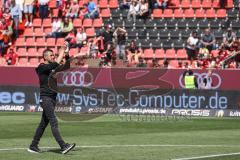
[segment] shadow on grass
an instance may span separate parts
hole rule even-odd
[[[64,155],[62,154],[60,149],[50,149],[48,150],[43,151],[43,153],[48,153],[46,152],[50,153],[53,153],[61,155]],[[65,155],[73,155],[77,153],[77,152],[81,150],[81,148],[74,148],[74,149],[70,151]]]

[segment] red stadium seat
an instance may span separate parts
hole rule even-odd
[[[29,46],[33,47],[34,46],[35,47],[36,46],[35,39],[33,38],[26,38],[26,46],[28,47]]]
[[[173,10],[171,9],[165,9],[163,12],[163,17],[166,18],[172,18],[173,16]]]
[[[176,58],[175,49],[167,49],[166,52],[166,58],[172,59]]]
[[[99,19],[94,19],[93,24],[93,25],[95,28],[99,28],[102,27],[103,23],[103,22],[102,18],[97,18]]]
[[[21,48],[23,47],[17,49],[17,53],[19,57],[23,57],[27,56],[27,53],[26,48]]]
[[[43,51],[47,48],[43,47],[42,48],[38,48],[38,50],[37,51],[39,56],[42,57]]]
[[[35,28],[34,32],[34,36],[37,37],[41,37],[45,36],[45,34],[42,29],[43,28]]]
[[[193,6],[191,7],[196,9],[197,8],[201,8],[201,1],[199,0],[192,0],[191,6]]]
[[[197,9],[195,15],[196,18],[204,18],[205,16],[205,10],[203,9]]]
[[[181,5],[182,8],[190,8],[191,4],[190,6],[190,0],[182,0]]]
[[[59,9],[52,9],[52,17],[58,17],[58,15]]]
[[[19,58],[18,63],[19,66],[27,66],[28,64],[28,58],[24,58],[26,57],[22,58]]]
[[[72,48],[71,50],[70,48],[69,55],[72,56],[79,54],[78,53],[78,48]]]
[[[179,64],[178,60],[173,60],[169,61],[169,63],[170,67],[174,69],[174,68],[178,68],[178,62]]]
[[[82,27],[82,20],[77,18],[73,20],[73,25],[76,27]]]
[[[42,23],[43,27],[51,27],[52,26],[52,22],[50,18],[47,18],[43,19],[43,25]]]
[[[87,55],[88,49],[88,48],[89,47],[85,46],[81,48],[80,53],[82,55]]]
[[[217,18],[225,18],[227,15],[226,10],[224,9],[218,9],[216,13]]]
[[[58,38],[56,41],[56,45],[59,46],[64,46],[65,44],[65,39],[63,38]]]
[[[154,18],[161,18],[162,16],[162,10],[160,9],[154,9],[152,15]]]
[[[192,9],[186,9],[184,12],[185,19],[186,18],[192,18],[196,15],[194,15],[194,10]]]
[[[95,36],[95,29],[93,28],[87,28],[86,31],[87,37],[91,37]]]
[[[109,3],[109,8],[114,9],[114,8],[118,8],[118,0],[110,0]]]
[[[215,8],[220,8],[220,0],[213,0],[212,7]]]
[[[211,8],[212,6],[212,0],[203,0],[202,3],[202,8]]]
[[[226,8],[233,8],[234,4],[233,5],[233,0],[227,0]]]
[[[48,27],[49,28],[45,28],[44,31],[45,35],[47,35],[51,33],[52,32],[52,28]]]
[[[215,18],[215,10],[213,9],[209,9],[207,10],[206,11],[206,17],[209,18]]]
[[[184,17],[184,14],[182,9],[175,9],[174,12],[174,17],[176,18],[180,18]]]
[[[56,1],[54,0],[50,0],[48,4],[49,8],[56,8]]]
[[[20,47],[25,47],[25,39],[23,38],[17,38],[16,43],[15,41],[15,46]]]
[[[213,56],[214,57],[218,57],[219,55],[219,50],[212,50],[211,53]]]
[[[46,41],[46,45],[49,47],[53,46],[51,47],[55,46],[55,40],[56,42],[55,38],[47,38]]]
[[[44,46],[42,47],[46,46],[45,40],[46,39],[41,37],[40,39],[40,37],[36,39],[36,45],[37,47]]]
[[[110,9],[102,9],[101,12],[101,17],[106,18],[110,17],[111,16]]]
[[[84,19],[83,22],[83,27],[92,27],[92,19]]]
[[[179,8],[180,4],[180,0],[170,0],[169,7],[170,8]]]
[[[33,19],[33,27],[42,27],[42,20],[40,18],[37,18]]]
[[[34,56],[38,56],[37,50],[34,48],[28,48],[27,52],[28,54],[28,56],[32,57],[32,56],[36,57]]]
[[[23,35],[26,37],[33,37],[34,36],[33,29],[31,28],[25,28]]]
[[[39,63],[39,59],[37,58],[30,58],[29,61],[29,65],[32,66],[37,66]]]
[[[188,57],[188,56],[185,49],[179,49],[177,52],[177,58],[180,59],[187,59]]]
[[[98,7],[101,8],[108,8],[108,0],[99,0]]]
[[[165,51],[162,49],[156,49],[155,52],[155,58],[161,59],[165,58]]]
[[[143,57],[147,59],[150,59],[154,57],[154,53],[152,49],[145,49],[144,52],[144,56]]]

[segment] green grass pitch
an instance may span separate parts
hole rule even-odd
[[[55,148],[43,148],[43,153],[39,154],[32,154],[27,152],[26,149],[31,141],[33,135],[41,116],[40,113],[6,113],[0,112],[0,160],[167,160],[180,158],[193,157],[240,152],[240,119],[236,118],[196,118],[185,120],[160,120],[144,122],[129,121],[121,120],[119,116],[105,115],[89,121],[74,122],[58,121],[62,135],[67,142],[76,142],[78,147],[73,151],[66,155],[59,154],[59,149],[51,133],[50,127],[48,127],[40,142],[40,147],[57,147]],[[213,158],[204,158],[211,160],[240,160],[240,156],[236,155],[234,156],[225,156]]]

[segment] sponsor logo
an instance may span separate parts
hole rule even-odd
[[[23,92],[0,92],[0,104],[12,104],[10,103],[17,104],[21,104],[25,103],[25,93]]]
[[[172,111],[172,115],[187,116],[201,116],[206,117],[210,116],[210,110],[198,110],[182,109],[173,109]]]
[[[219,117],[223,117],[224,115],[224,111],[223,110],[220,110],[216,111],[216,112],[215,116]]]
[[[240,117],[240,111],[230,111],[229,116],[232,117]]]
[[[56,107],[55,110],[57,112],[71,112],[72,110],[72,108],[70,107]]]
[[[127,108],[125,109],[120,109],[119,112],[122,113],[136,113],[140,114],[138,113],[143,114],[165,114],[168,112],[164,109],[147,109],[133,108],[129,108],[129,109]]]
[[[60,72],[56,75],[59,76],[60,76],[60,81],[62,82],[58,82],[58,85],[63,86],[67,86],[84,87],[88,87],[92,85],[93,83],[93,77],[92,73],[85,71],[74,71],[70,72]]]
[[[90,108],[88,109],[88,113],[109,113],[114,109],[112,108],[101,108],[97,107],[99,108]]]
[[[212,84],[214,83],[212,83],[214,78],[215,80],[216,78],[216,85],[215,83],[213,87],[213,84],[211,87],[212,89],[216,89],[220,87],[222,83],[222,79],[221,79],[220,75],[219,75],[216,73],[212,73],[211,77],[210,75],[209,77],[208,74],[209,73],[194,73],[194,75],[197,79],[198,84],[202,84],[205,77],[206,79],[208,76],[209,79],[209,83]],[[179,83],[182,88],[185,88],[185,85],[183,83],[183,73],[179,78]]]
[[[1,105],[0,107],[0,111],[24,111],[24,106],[18,105]]]

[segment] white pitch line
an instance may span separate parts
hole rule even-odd
[[[173,160],[194,160],[198,159],[211,158],[219,157],[228,156],[236,155],[240,155],[240,152],[236,152],[238,153],[233,153],[223,154],[209,155],[205,156],[193,157],[184,158],[172,159]]]
[[[143,145],[139,144],[141,145],[88,145],[76,146],[76,148],[109,148],[126,147],[240,147],[240,145],[178,145],[164,144],[160,145],[156,144],[145,144],[147,145],[141,144]],[[4,151],[21,150],[27,150],[27,148],[0,148],[0,151]],[[60,147],[39,147],[42,149],[52,149],[56,148],[56,149]],[[176,160],[178,160],[177,158]],[[179,160],[181,160],[180,158]]]

